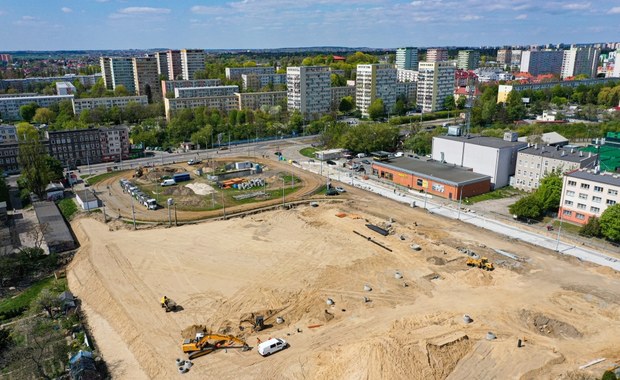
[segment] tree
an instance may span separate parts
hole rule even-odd
[[[4,202],[10,203],[9,192],[9,188],[6,182],[6,180],[3,174],[2,170],[0,170],[0,202],[6,201]]]
[[[403,95],[399,95],[393,107],[392,112],[393,114],[401,116],[405,115],[407,106],[407,100],[405,96]]]
[[[539,199],[535,194],[531,194],[522,198],[513,204],[509,206],[509,210],[511,214],[515,215],[519,218],[538,219],[542,214],[543,208]]]
[[[381,98],[377,98],[372,102],[368,108],[368,113],[371,120],[377,120],[384,117],[385,115],[385,108],[383,100]]]
[[[37,103],[30,103],[20,107],[19,112],[21,118],[26,121],[29,122],[32,120],[35,115],[37,108],[39,107]]]
[[[44,108],[37,108],[34,116],[32,119],[35,123],[44,124],[49,124],[55,120],[56,119],[56,115],[52,110],[42,107]]]
[[[27,122],[21,122],[16,125],[18,140],[22,141],[39,140],[39,134],[37,130],[34,126]]]
[[[331,87],[341,87],[346,86],[346,78],[337,74],[331,74]]]
[[[540,182],[540,185],[535,194],[538,198],[543,211],[555,211],[559,208],[561,197],[563,183],[559,171],[553,171],[547,174]]]
[[[467,99],[464,95],[460,95],[456,102],[457,109],[461,110],[464,109],[467,103]]]
[[[581,228],[579,232],[580,235],[591,237],[597,237],[601,236],[601,227],[599,218],[593,216],[593,217],[589,218],[588,222],[583,226]]]
[[[447,95],[443,102],[443,108],[446,110],[451,111],[455,109],[456,109],[456,104],[455,99],[453,95]]]
[[[121,84],[122,85],[119,85],[115,86],[114,91],[114,95],[117,97],[126,96],[130,95],[129,92],[125,86]]]
[[[614,371],[610,370],[606,370],[603,375],[601,379],[602,380],[617,380],[617,377]]]
[[[289,126],[295,129],[296,129],[302,126],[304,122],[303,116],[301,114],[299,110],[294,110],[289,119]]]
[[[430,153],[432,148],[432,135],[427,132],[420,132],[410,136],[405,140],[403,145],[406,150],[412,151],[420,155],[426,155]]]
[[[600,220],[601,230],[602,235],[608,239],[616,241],[620,241],[620,204],[615,204],[605,210],[601,216]]]
[[[341,112],[346,113],[350,112],[354,107],[353,100],[351,96],[346,96],[348,97],[343,97],[340,102],[338,110]]]
[[[35,311],[40,310],[45,310],[47,313],[49,318],[54,318],[54,310],[62,305],[57,295],[53,294],[49,289],[43,289],[39,294],[33,302],[32,307]]]
[[[36,139],[28,139],[19,145],[18,161],[22,170],[22,174],[21,178],[22,182],[29,191],[36,193],[40,198],[44,196],[45,188],[50,181],[50,171],[47,165],[46,153],[43,146],[37,137]]]

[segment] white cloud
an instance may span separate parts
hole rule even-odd
[[[591,3],[589,2],[585,3],[570,3],[562,5],[562,8],[568,10],[583,10],[587,9],[591,7]]]
[[[607,13],[610,14],[620,14],[620,7],[614,7],[610,9]]]
[[[516,20],[524,20],[528,18],[528,15],[526,14],[520,14],[515,17]]]
[[[134,15],[149,14],[167,14],[171,13],[171,10],[167,8],[140,7],[128,7],[116,11],[120,14]]]
[[[72,11],[72,9],[67,7],[62,7],[61,10],[63,13],[71,13]]]
[[[472,21],[482,19],[483,17],[479,15],[464,15],[466,16],[462,16],[460,19],[464,21]]]
[[[193,6],[189,9],[192,13],[197,14],[214,15],[221,14],[226,11],[225,8],[221,7],[211,6]]]
[[[37,18],[33,16],[29,16],[25,15],[27,16],[22,16],[21,20],[24,21],[33,21],[37,19]]]

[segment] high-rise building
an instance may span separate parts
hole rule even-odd
[[[503,65],[511,65],[512,54],[512,50],[508,49],[499,49],[497,53],[497,57],[496,60],[498,64]]]
[[[137,95],[146,95],[149,103],[153,103],[155,101],[160,101],[162,97],[161,82],[159,78],[158,62],[156,57],[140,57],[132,59],[134,74],[134,84]]]
[[[287,83],[288,111],[298,110],[305,119],[316,119],[329,112],[330,108],[331,94],[331,73],[328,67],[322,66],[303,66],[299,67],[287,67]]]
[[[123,85],[127,90],[129,94],[135,94],[134,71],[132,58],[122,57],[111,57],[110,60],[110,68],[112,80],[112,87],[116,90],[119,85]]]
[[[530,50],[526,51],[523,51],[521,57],[521,71],[530,73],[530,74],[535,76],[543,74],[551,74],[558,75],[561,73],[563,57],[563,51],[559,50],[547,50],[535,51]]]
[[[448,50],[445,48],[431,48],[427,50],[426,61],[430,63],[435,62],[447,61],[449,59],[448,56]]]
[[[418,62],[419,64],[418,55],[418,49],[413,47],[406,47],[402,48],[397,48],[396,53],[396,67],[399,69],[414,70],[418,70]]]
[[[174,80],[181,79],[182,74],[181,57],[181,52],[178,50],[169,50],[165,53],[167,54],[168,74],[168,80]]]
[[[524,51],[520,50],[511,50],[511,56],[510,65],[513,66],[520,66],[521,62],[522,52]]]
[[[195,72],[202,70],[205,70],[205,54],[204,50],[194,49],[196,50],[184,49],[181,52],[181,56],[182,78],[185,80],[193,80]]]
[[[105,87],[108,89],[113,89],[112,78],[110,63],[110,58],[108,57],[100,57],[100,63],[102,75],[104,82]]]
[[[163,76],[168,79],[168,65],[167,52],[158,52],[154,54],[157,61],[158,69],[158,75]]]
[[[398,96],[400,87],[398,86],[397,75],[397,70],[394,66],[387,64],[362,64],[357,65],[356,84],[356,107],[363,115],[367,116],[370,105],[377,99],[382,99],[386,110],[392,109]]]
[[[612,72],[611,77],[618,78],[620,78],[620,49],[616,51],[614,66],[614,68]]]
[[[458,52],[457,68],[463,70],[474,70],[478,68],[479,64],[480,56],[480,52],[475,50],[462,50]]]
[[[591,47],[571,47],[570,49],[563,52],[563,60],[561,72],[561,78],[566,78],[581,75],[586,75],[589,77],[596,77],[600,53],[600,49]]]
[[[455,67],[450,62],[420,62],[419,67],[417,90],[417,105],[422,108],[422,112],[432,112],[444,109],[444,102],[447,97],[454,94],[455,72]]]

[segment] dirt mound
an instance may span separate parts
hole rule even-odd
[[[582,333],[573,326],[565,322],[547,317],[547,316],[541,313],[528,310],[522,309],[520,315],[521,320],[532,330],[541,335],[550,336],[554,338],[582,338]]]
[[[206,334],[208,331],[207,327],[203,325],[193,325],[191,326],[186,328],[181,331],[181,336],[182,334],[183,339],[191,339],[195,338],[197,333],[202,333]]]
[[[490,272],[477,268],[472,268],[467,270],[466,270],[459,275],[460,279],[465,283],[471,286],[491,286],[494,282],[493,276]]]
[[[446,260],[440,257],[434,256],[427,258],[426,261],[434,265],[444,265],[446,264]]]

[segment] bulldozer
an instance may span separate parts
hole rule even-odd
[[[163,309],[164,307],[166,312],[173,312],[177,310],[177,304],[172,300],[166,296],[164,295],[161,299],[160,304],[161,302],[161,306]]]
[[[489,271],[495,270],[494,269],[494,265],[488,261],[487,257],[483,257],[479,259],[471,258],[467,259],[466,264],[468,266],[475,267]]]
[[[245,341],[232,335],[214,334],[208,334],[203,336],[199,333],[195,339],[187,339],[183,341],[182,348],[183,352],[188,354],[188,358],[191,360],[208,354],[220,349],[231,349],[238,348],[243,351],[247,351],[251,349]]]
[[[132,176],[135,178],[139,178],[143,176],[144,172],[142,167],[138,167],[135,171],[134,175]]]

